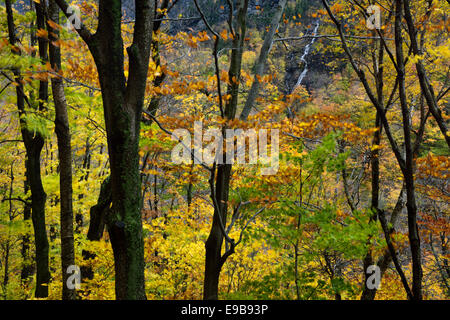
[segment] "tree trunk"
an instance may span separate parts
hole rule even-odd
[[[6,241],[5,246],[5,251],[4,256],[5,254],[4,263],[4,271],[3,284],[2,284],[4,292],[4,300],[7,300],[7,295],[8,291],[7,287],[9,282],[9,271],[10,273],[9,266],[10,246],[10,242],[9,237]]]
[[[225,224],[227,220],[228,199],[231,175],[232,164],[218,164],[215,188],[215,194],[212,194],[216,202],[211,230],[205,245],[206,252],[205,257],[205,268],[204,289],[203,296],[204,300],[218,300],[218,292],[219,278],[222,266],[225,261],[222,258],[221,252],[224,236],[221,226],[221,221]],[[229,71],[229,79],[240,79],[243,48],[246,30],[246,16],[248,4],[248,0],[240,0],[237,5],[237,15],[236,28],[233,43],[233,48],[231,52],[231,59]],[[224,111],[224,116],[228,119],[235,119],[238,100],[239,81],[233,81],[228,87],[227,92],[231,97]],[[217,41],[216,39],[215,56],[217,53]]]
[[[203,296],[204,300],[218,300],[218,292],[219,278],[222,265],[223,265],[221,252],[224,236],[221,229],[220,220],[226,221],[227,217],[228,197],[232,166],[228,164],[223,165],[219,165],[217,172],[216,191],[216,202],[219,206],[219,210],[215,209],[214,212],[213,221],[210,233],[205,244],[206,253],[205,258],[205,267],[204,290]],[[220,213],[221,219],[219,216]]]
[[[97,31],[93,35],[82,23],[76,30],[87,44],[95,60],[101,87],[109,153],[111,176],[112,208],[108,210],[107,225],[114,254],[115,268],[115,290],[117,299],[145,299],[144,267],[144,250],[141,215],[141,183],[138,154],[141,116],[143,107],[151,48],[154,12],[153,1],[136,0],[135,19],[133,42],[127,49],[129,60],[129,77],[125,79],[124,46],[121,32],[122,8],[122,0],[99,0],[99,14]],[[68,4],[63,0],[55,0],[60,8],[67,15]]]
[[[22,136],[26,150],[26,179],[31,192],[31,214],[35,238],[36,264],[36,285],[35,296],[38,298],[44,298],[48,296],[48,282],[50,281],[49,262],[49,245],[46,231],[45,216],[45,209],[46,195],[43,188],[40,169],[40,156],[44,143],[44,139],[40,133],[29,132],[26,127],[26,123],[21,116],[21,130]],[[14,72],[15,81],[19,84],[16,86],[17,104],[20,116],[25,115],[25,102],[27,101],[24,92],[24,87],[21,81],[21,77],[20,70],[16,69]],[[11,0],[5,0],[9,38],[10,45],[15,45],[17,41],[12,9]],[[47,100],[46,95],[45,83],[41,82],[39,90],[39,97],[41,101]],[[46,55],[40,44],[40,53],[45,60]],[[41,102],[39,107],[43,106]]]
[[[64,91],[64,85],[62,79],[58,77],[51,80],[52,90],[55,107],[55,129],[57,137],[60,175],[60,196],[61,200],[60,205],[60,223],[62,278],[62,300],[74,300],[76,297],[75,290],[68,288],[67,281],[70,275],[67,271],[70,265],[75,265],[74,242],[73,219],[73,207],[72,198],[73,194],[72,179],[72,160],[71,139],[66,99]],[[50,37],[50,62],[53,70],[58,73],[61,69],[61,53],[59,48],[51,43],[59,38],[59,30],[54,29],[49,25],[47,25]],[[50,2],[49,9],[49,18],[54,22],[59,24],[59,9],[54,2]]]
[[[123,61],[120,53],[116,52],[114,60],[119,60],[108,67],[103,65],[102,61],[97,62],[102,90],[108,139],[108,147],[111,166],[112,206],[107,219],[108,230],[114,254],[116,279],[116,298],[121,299],[140,299],[145,298],[144,285],[144,254],[142,234],[141,209],[141,186],[138,149],[141,113],[135,106],[127,106],[124,100],[125,87],[113,80],[122,79],[124,85],[123,70],[117,69]]]
[[[264,71],[266,67],[267,58],[270,52],[273,43],[273,39],[278,29],[280,20],[284,11],[287,1],[288,0],[280,0],[277,5],[277,10],[274,15],[271,22],[270,28],[267,34],[265,35],[264,42],[260,51],[260,54],[257,61],[255,65],[254,79],[253,83],[246,100],[245,105],[242,111],[240,116],[240,120],[246,120],[251,111],[253,107],[260,89],[261,85],[259,81],[257,76],[261,77],[264,75]]]
[[[219,164],[217,170],[217,174],[215,186],[215,191],[212,195],[215,199],[217,206],[215,206],[212,225],[209,236],[205,244],[206,253],[205,258],[205,272],[203,297],[205,300],[218,299],[218,292],[219,280],[221,269],[227,258],[233,252],[233,250],[222,256],[221,251],[224,238],[220,220],[226,225],[227,218],[228,200],[232,168],[232,164]],[[271,27],[265,38],[258,60],[255,66],[255,80],[248,96],[243,110],[240,116],[240,120],[245,121],[250,113],[260,88],[260,85],[257,80],[257,76],[262,76],[275,33],[285,7],[287,1],[281,0],[271,22]],[[246,17],[248,5],[248,0],[236,1],[237,13],[231,55],[231,60],[228,75],[230,79],[240,79],[241,69],[241,65],[246,29]],[[226,105],[223,116],[231,120],[235,118],[238,104],[239,81],[232,81],[227,90],[227,94],[231,95],[231,98]],[[215,52],[217,56],[217,43],[216,41]],[[221,96],[219,87],[219,96]]]
[[[38,298],[43,298],[48,297],[48,284],[50,280],[49,261],[49,246],[46,229],[45,216],[45,212],[46,194],[43,188],[40,169],[40,156],[44,143],[43,138],[39,136],[26,143],[27,154],[26,167],[27,180],[30,182],[31,197],[32,219],[35,237],[36,259],[36,287],[35,296]],[[26,131],[25,136],[29,136],[32,134],[25,130]]]
[[[21,277],[21,281],[23,284],[28,282],[30,276],[32,276],[34,269],[31,261],[30,250],[30,235],[27,231],[22,237],[22,243],[21,254],[22,258]],[[28,223],[31,218],[31,208],[28,198],[24,205],[24,222]],[[26,180],[24,185],[25,195],[28,191],[28,185]]]
[[[412,291],[414,300],[422,300],[422,278],[421,253],[419,233],[417,223],[417,210],[415,197],[414,176],[414,166],[413,162],[414,152],[412,145],[411,136],[410,111],[407,104],[407,100],[405,88],[405,69],[402,42],[403,44],[401,21],[402,23],[402,0],[396,0],[395,33],[395,38],[397,61],[398,68],[399,90],[400,103],[402,112],[403,127],[405,144],[405,168],[403,173],[406,186],[407,200],[406,204],[408,213],[408,233],[412,258],[413,279],[412,280]]]
[[[375,148],[371,153],[371,211],[370,222],[377,221],[377,214],[379,207],[380,160],[379,159],[380,154],[378,148]],[[376,90],[378,103],[382,106],[384,106],[383,84],[383,73],[384,69],[383,65],[384,57],[384,48],[380,40],[379,46],[378,57],[373,58],[375,72]],[[367,272],[369,266],[375,264],[372,255],[370,248],[363,261],[364,283],[364,289],[360,300],[374,300],[378,288],[369,289],[367,286],[367,281],[370,275]],[[380,113],[376,111],[375,127],[379,129],[374,134],[372,142],[372,146],[377,146],[381,144],[382,131],[383,127],[381,121]],[[370,243],[371,239],[369,239],[369,247]]]

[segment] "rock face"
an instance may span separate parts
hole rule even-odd
[[[312,90],[326,86],[329,82],[330,69],[326,64],[335,58],[330,54],[322,52],[316,52],[315,46],[319,40],[313,44],[311,39],[304,40],[295,42],[290,45],[291,50],[286,54],[286,75],[284,81],[284,87],[282,91],[286,93],[292,92],[300,77],[305,72],[304,76],[301,82],[308,90]],[[265,27],[264,21],[266,16],[270,18],[272,10],[278,5],[279,0],[249,0],[248,15],[249,13],[249,27],[261,30]],[[227,5],[224,10],[220,10],[220,6],[224,4],[219,1],[203,0],[197,0],[211,24],[214,25],[225,23],[228,17]],[[299,11],[305,17],[301,19],[304,25],[311,25],[310,29],[306,32],[310,34],[314,31],[315,23],[309,17],[308,11],[314,10],[320,6],[320,0],[299,0],[295,4],[286,10],[287,16]],[[199,17],[198,19],[175,21],[171,22],[166,32],[173,35],[181,31],[198,31],[206,29],[203,23]],[[198,17],[199,15],[192,0],[178,0],[176,5],[172,9],[169,15],[171,19],[181,15],[185,18],[192,17]],[[122,0],[122,4],[124,15],[127,19],[134,19],[134,12],[135,0]],[[15,8],[20,12],[23,11],[26,5],[21,2],[16,2]],[[310,45],[309,51],[304,56],[305,48]],[[235,6],[237,1],[233,0]],[[98,5],[98,0],[94,0]],[[77,0],[81,3],[83,0]],[[307,72],[304,71],[307,66]],[[263,12],[258,8],[262,8]],[[257,17],[253,19],[252,16]]]
[[[314,51],[307,57],[308,65],[309,70],[302,84],[310,91],[317,89],[323,88],[327,86],[331,83],[331,75],[336,72],[342,70],[343,65],[336,69],[332,69],[326,64],[337,59],[335,55],[329,52],[324,52]]]
[[[314,23],[315,25],[311,33],[312,38],[308,40],[310,41],[305,45],[304,51],[300,58],[300,62],[303,66],[303,70],[298,78],[297,82],[294,86],[294,91],[296,87],[300,86],[307,75],[307,74],[309,70],[308,66],[309,64],[307,60],[308,56],[309,55],[312,48],[312,47],[316,41],[316,37],[318,33],[318,30],[320,26],[320,20],[316,20]]]
[[[286,55],[285,93],[290,93],[299,85],[305,86],[309,92],[310,91],[322,87],[327,83],[330,70],[326,65],[330,60],[332,58],[326,53],[315,51],[315,42],[310,39],[304,39],[295,44],[295,48]]]
[[[317,50],[317,47],[320,43],[330,41],[325,39],[315,39],[307,38],[292,44],[293,49],[286,56],[286,64],[285,87],[283,92],[290,93],[294,90],[297,85],[305,86],[308,91],[313,91],[327,86],[331,81],[331,75],[337,71],[342,70],[343,65],[335,69],[329,68],[329,63],[341,58],[330,51]],[[306,20],[304,24],[312,27],[304,34],[313,35],[320,35],[320,27],[317,29],[317,22],[320,26],[320,21],[313,22]]]

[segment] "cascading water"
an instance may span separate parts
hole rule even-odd
[[[304,65],[304,69],[300,75],[295,86],[294,87],[293,91],[299,86],[301,85],[308,71],[308,64],[306,60],[306,58],[310,51],[312,46],[316,40],[317,33],[320,25],[320,20],[317,20],[316,23],[314,30],[313,30],[311,42],[305,47],[305,50],[303,54],[300,58]]]

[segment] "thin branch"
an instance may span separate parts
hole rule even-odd
[[[19,197],[17,198],[6,198],[2,199],[2,202],[11,201],[18,201],[23,203],[27,205],[31,205],[31,202],[23,199]]]
[[[405,275],[399,262],[396,254],[395,249],[392,243],[390,235],[390,232],[386,222],[385,215],[384,211],[380,210],[378,210],[378,216],[384,233],[386,242],[388,246],[390,253],[396,269],[401,279],[401,281],[406,291],[409,300],[413,300],[413,296]]]
[[[23,142],[23,140],[2,140],[1,142],[0,140],[0,144],[8,143],[17,142]]]
[[[341,36],[338,34],[327,34],[323,35],[307,35],[296,37],[291,37],[279,38],[272,40],[275,42],[282,41],[297,40],[310,39],[331,38],[338,38]],[[379,40],[383,38],[371,36],[357,36],[345,34],[346,39],[347,38],[353,39],[372,40]],[[395,39],[387,38],[385,40],[393,41]]]
[[[233,14],[234,8],[232,0],[227,0],[227,2],[229,9],[229,13],[228,22],[227,20],[230,30],[231,33],[234,39],[235,36],[235,32],[233,26]]]
[[[365,72],[361,70],[356,63],[351,52],[347,45],[347,41],[343,32],[341,23],[340,23],[332,12],[330,6],[326,0],[321,0],[328,14],[334,23],[339,33],[341,41],[342,46],[345,52],[348,57],[353,68],[363,85],[370,100],[375,107],[379,113],[384,127],[386,135],[391,145],[391,147],[397,159],[397,161],[403,173],[405,173],[405,160],[390,130],[389,123],[386,117],[385,111],[382,105],[380,105],[371,88],[366,78]]]
[[[86,43],[88,47],[91,42],[93,35],[81,21],[81,17],[80,19],[80,23],[79,28],[75,28],[77,32]],[[54,0],[58,5],[62,11],[66,16],[69,20],[71,18],[71,14],[67,11],[70,11],[68,10],[70,6],[68,4],[65,0]]]
[[[201,17],[201,18],[206,26],[210,32],[218,38],[220,37],[218,33],[213,29],[207,20],[205,15],[201,9],[198,3],[198,0],[194,0],[195,5],[197,10],[199,13]]]

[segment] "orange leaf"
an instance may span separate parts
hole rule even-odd
[[[228,39],[228,35],[227,30],[223,30],[220,34],[223,39],[226,40]]]
[[[62,27],[53,21],[52,20],[48,20],[47,22],[50,27],[55,30],[59,30],[57,29],[61,30],[62,28]]]
[[[48,38],[48,32],[44,29],[38,29],[36,33],[37,37],[42,38]]]

